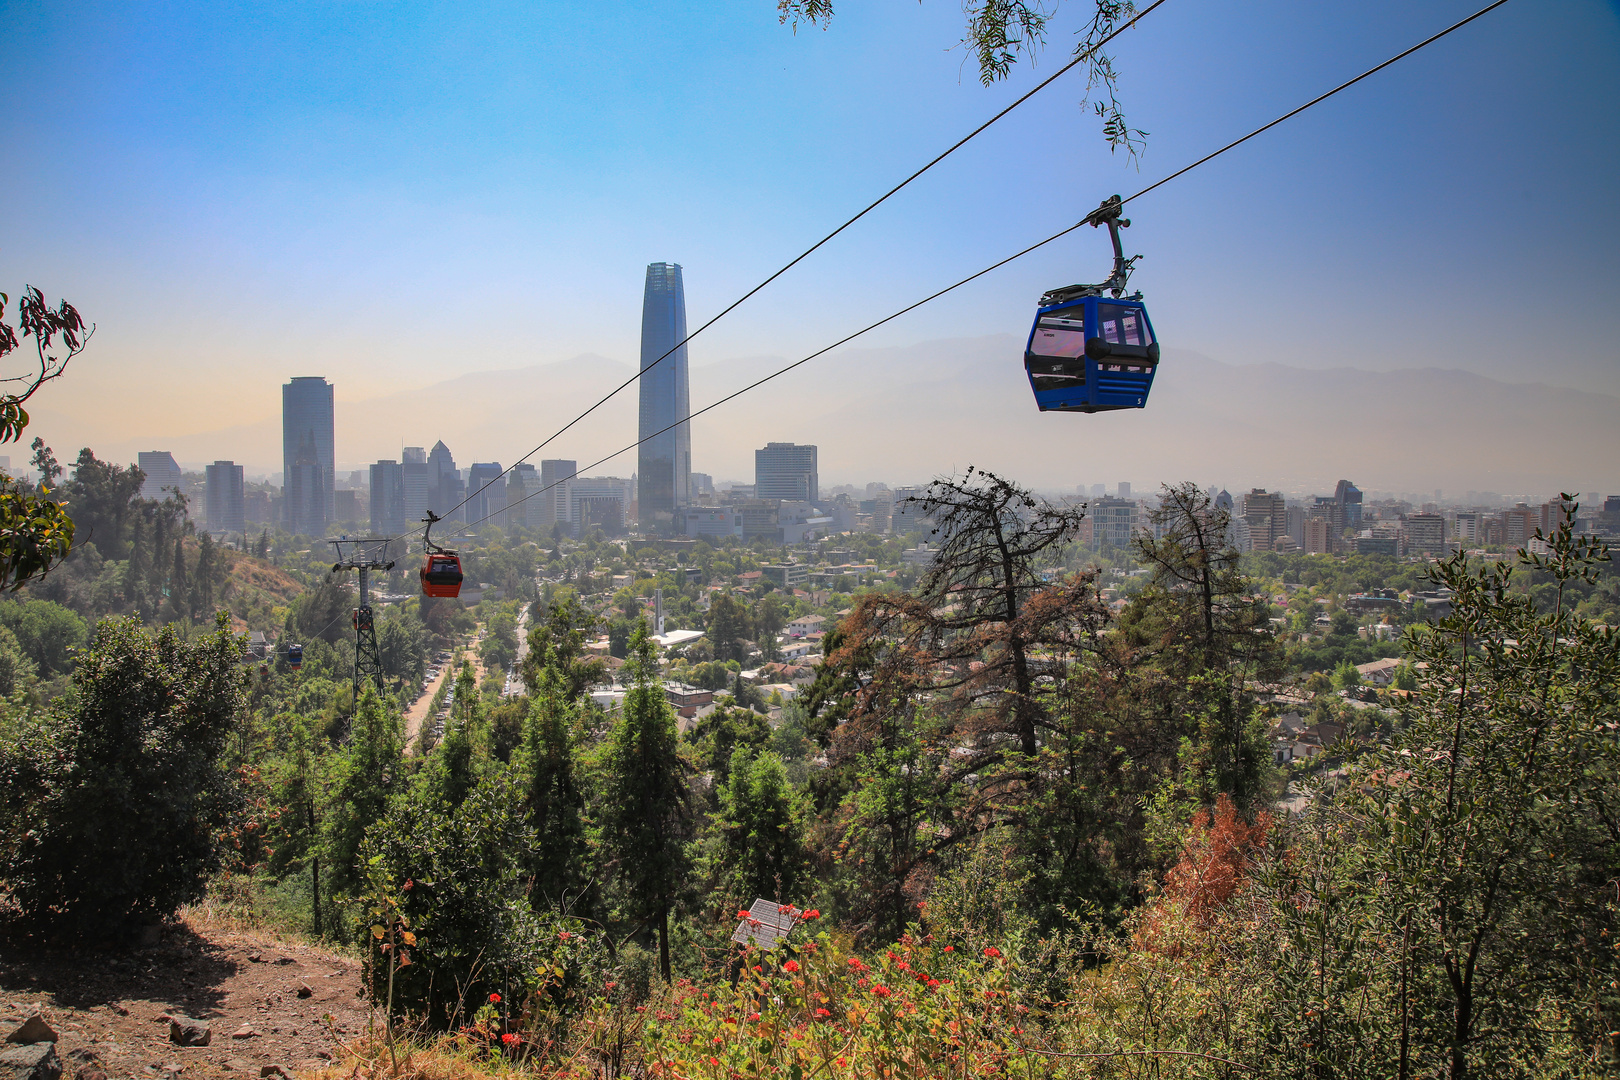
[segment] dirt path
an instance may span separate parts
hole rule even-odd
[[[318,1069],[332,1059],[340,1041],[348,1041],[366,1030],[367,1014],[357,960],[263,936],[199,929],[184,924],[170,928],[156,946],[120,952],[29,952],[8,946],[0,968],[0,1026],[9,1032],[22,1017],[38,1010],[58,1035],[57,1050],[66,1077],[72,1077],[88,1055],[110,1080],[189,1080],[213,1076],[257,1077],[266,1065],[282,1065],[288,1072]],[[208,1022],[212,1036],[207,1047],[179,1047],[169,1040],[171,1013]]]

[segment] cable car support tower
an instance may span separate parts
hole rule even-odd
[[[338,560],[332,568],[334,574],[348,570],[358,570],[359,604],[353,613],[356,642],[353,689],[356,709],[360,698],[362,682],[369,677],[374,683],[379,694],[384,692],[383,674],[373,615],[369,600],[369,574],[374,571],[386,572],[394,568],[395,562],[387,557],[392,538],[373,538],[353,539],[341,537],[327,541],[335,547]]]

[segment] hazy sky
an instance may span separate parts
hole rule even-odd
[[[961,6],[953,0],[844,0],[828,31],[779,26],[771,0],[696,3],[9,4],[0,55],[6,166],[0,169],[0,291],[33,282],[100,324],[93,348],[38,401],[36,429],[59,448],[205,431],[274,417],[287,376],[325,374],[349,403],[475,371],[555,361],[588,352],[631,362],[636,357],[643,269],[650,260],[682,262],[693,327],[1066,58],[1084,4],[1065,3],[1040,63],[987,90],[960,48]],[[1514,0],[1474,25],[1131,206],[1128,242],[1161,339],[1229,363],[1462,368],[1495,378],[1620,394],[1620,16],[1601,0]],[[1484,0],[1170,0],[1116,44],[1130,121],[1151,133],[1139,170],[1104,145],[1072,76],[1059,82],[692,344],[692,363],[807,352],[1068,224],[1113,191],[1130,192],[1476,9]],[[1106,236],[1087,229],[871,336],[871,346],[1023,331],[1043,289],[1106,275]],[[541,416],[532,431],[502,430],[456,456],[509,461],[556,424]]]

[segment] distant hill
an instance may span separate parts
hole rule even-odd
[[[306,590],[300,583],[285,572],[267,562],[235,552],[227,551],[223,554],[229,563],[229,575],[221,601],[232,613],[232,628],[236,633],[251,630],[279,630],[281,623],[277,609],[283,608]]]
[[[1511,384],[1456,370],[1427,369],[1381,372],[1351,368],[1318,369],[1275,364],[1228,364],[1185,350],[1167,349],[1148,410],[1087,417],[1036,412],[1020,364],[1021,342],[1008,334],[880,349],[847,349],[825,356],[693,421],[693,467],[722,479],[752,479],[752,450],[773,439],[817,443],[823,482],[914,482],[973,463],[1049,489],[1129,480],[1140,489],[1183,478],[1228,486],[1326,492],[1343,476],[1370,490],[1534,492],[1620,490],[1620,398],[1534,383]],[[633,372],[628,364],[589,355],[565,362],[504,371],[472,372],[430,387],[338,406],[338,457],[351,468],[381,456],[397,457],[401,443],[428,446],[443,438],[461,464],[493,459],[508,464]],[[182,462],[228,457],[278,469],[280,422],[271,421],[178,439],[152,437],[138,446],[95,448],[105,456],[132,460],[135,449],[170,448]],[[633,386],[536,456],[575,458],[581,466],[635,439],[636,396]],[[755,357],[693,367],[691,376],[694,410],[785,364],[781,358]],[[631,453],[594,471],[628,476],[635,466]]]

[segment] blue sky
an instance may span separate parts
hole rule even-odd
[[[779,26],[771,0],[702,4],[646,1],[584,4],[47,4],[9,7],[0,61],[6,167],[0,171],[0,290],[30,282],[71,299],[102,328],[78,370],[39,404],[64,443],[207,430],[275,415],[286,376],[325,373],[349,402],[467,372],[559,360],[587,352],[634,360],[644,264],[665,259],[685,265],[690,322],[696,324],[1058,65],[1085,8],[1064,4],[1045,55],[988,90],[960,49],[961,6],[945,0],[845,0],[828,30]],[[1620,395],[1620,184],[1620,19],[1612,2],[1515,0],[1470,27],[1133,205],[1128,240],[1162,340],[1225,362],[1392,368],[1435,366]],[[1054,85],[693,344],[693,365],[747,355],[798,356],[1069,223],[1113,191],[1130,192],[1474,10],[1480,0],[1360,0],[1356,3],[1170,0],[1116,45],[1126,111],[1151,137],[1138,167],[1105,147],[1073,77]],[[1041,290],[1106,273],[1106,238],[1088,229],[872,336],[875,346],[1024,330]]]

